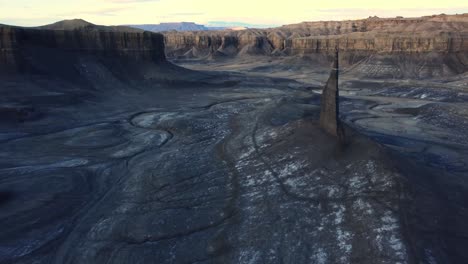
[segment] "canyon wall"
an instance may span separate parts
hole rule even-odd
[[[0,26],[0,72],[52,72],[53,70],[76,66],[82,58],[92,58],[110,66],[117,64],[136,63],[147,63],[160,64],[165,62],[164,44],[163,35],[154,33],[139,31],[128,31],[124,28],[95,26],[90,24],[85,27],[77,27],[69,30],[51,29],[45,27],[37,28],[26,28],[6,26]]]
[[[240,31],[182,32],[165,32],[166,52],[167,56],[172,59],[213,59],[227,57],[237,57],[246,55],[281,56],[308,56],[321,65],[329,64],[330,57],[337,46],[341,50],[343,67],[359,72],[376,77],[391,77],[395,78],[410,77],[435,77],[458,74],[468,71],[468,14],[451,16],[441,15],[416,18],[391,18],[383,19],[372,17],[367,19],[350,21],[335,21],[307,22],[268,29],[251,29]]]
[[[79,72],[88,71],[83,60],[98,61],[120,76],[135,72],[139,76],[153,74],[145,66],[166,63],[166,56],[171,59],[189,60],[193,59],[211,60],[239,58],[254,56],[303,57],[309,58],[313,67],[328,67],[336,47],[340,48],[340,61],[343,71],[362,76],[381,78],[413,78],[444,77],[468,72],[468,14],[451,16],[441,15],[416,18],[392,18],[382,19],[374,17],[360,20],[307,22],[268,29],[250,29],[238,31],[227,30],[223,31],[167,32],[163,35],[126,27],[109,27],[94,25],[82,20],[63,21],[50,25],[34,28],[25,28],[0,25],[0,73],[15,72],[34,72],[56,74],[74,76]]]
[[[430,52],[442,52],[449,53],[464,52],[468,51],[468,34],[452,36],[448,33],[440,34],[436,36],[428,36],[413,34],[396,34],[392,35],[384,34],[378,34],[373,36],[363,33],[353,33],[349,34],[336,36],[316,36],[292,39],[289,47],[292,53],[311,53],[323,51],[331,52],[337,47],[345,51],[370,51],[378,53],[384,53],[403,52],[407,53]]]

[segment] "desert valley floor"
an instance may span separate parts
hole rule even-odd
[[[139,83],[125,86],[102,70],[106,83],[102,89],[83,91],[62,80],[34,76],[4,77],[1,85],[7,102],[16,102],[15,108],[26,104],[27,119],[20,122],[8,116],[9,105],[2,106],[5,112],[0,138],[0,225],[0,263],[388,263],[461,263],[468,258],[468,163],[468,92],[465,79],[445,81],[357,80],[344,72],[341,81],[341,116],[350,139],[346,149],[341,151],[334,140],[318,128],[320,92],[329,72],[329,68],[309,70],[306,62],[295,64],[255,59],[236,62],[210,62],[174,61],[196,72],[171,66],[170,75],[179,77],[149,85]],[[91,68],[89,75],[101,69]]]

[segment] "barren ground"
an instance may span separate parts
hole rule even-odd
[[[135,86],[83,93],[71,87],[67,93],[63,91],[64,82],[45,80],[37,77],[5,79],[1,85],[8,93],[1,104],[34,105],[39,114],[27,121],[3,120],[0,138],[0,225],[0,263],[421,263],[461,263],[467,259],[468,224],[468,145],[467,138],[468,118],[467,93],[461,79],[448,83],[439,81],[355,80],[344,73],[342,81],[342,118],[348,126],[349,144],[344,151],[317,127],[320,85],[327,80],[328,69],[310,70],[306,63],[286,64],[281,61],[244,60],[237,63],[179,63],[184,67],[207,71],[197,82],[166,83],[150,88]],[[41,92],[19,98],[14,91],[38,88]]]

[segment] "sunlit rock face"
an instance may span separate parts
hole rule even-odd
[[[338,45],[342,56],[342,63],[344,67],[352,68],[355,73],[364,77],[387,78],[422,78],[448,76],[466,72],[468,63],[468,31],[466,26],[468,22],[468,15],[457,15],[451,16],[441,15],[418,18],[397,18],[389,19],[371,18],[362,20],[342,21],[307,22],[268,29],[251,29],[239,31],[187,32],[164,32],[168,57],[172,59],[212,59],[228,57],[259,56],[293,56],[310,57],[315,65],[325,66]]]

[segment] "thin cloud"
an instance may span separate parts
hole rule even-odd
[[[186,13],[171,13],[167,15],[170,16],[200,16],[205,14],[206,13],[198,12],[191,12],[193,13],[188,12]]]
[[[275,24],[255,24],[242,22],[228,21],[210,21],[206,24],[209,26],[214,27],[238,27],[257,28],[269,28],[279,26]]]
[[[119,3],[123,4],[134,3],[151,2],[156,2],[160,0],[108,0],[108,2],[115,3]]]
[[[3,17],[5,18],[0,18],[0,24],[20,26],[36,26],[49,24],[57,21],[61,19],[58,17],[52,17],[54,18],[48,17],[27,18],[9,17]]]
[[[117,16],[117,13],[124,10],[129,9],[126,7],[116,7],[114,8],[103,8],[95,10],[86,10],[82,11],[70,12],[58,14],[58,16],[74,16],[87,15],[91,15],[96,16],[94,15],[103,16]]]

